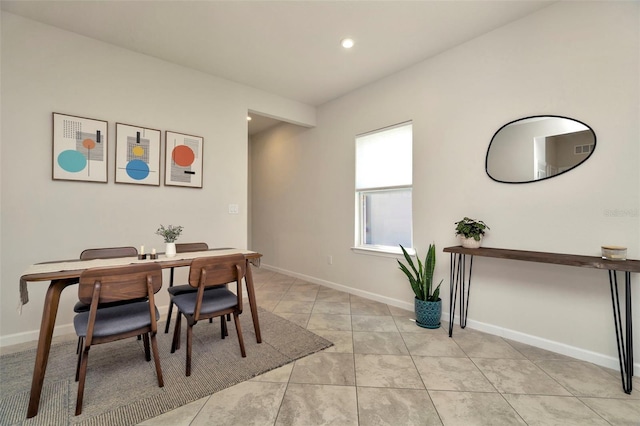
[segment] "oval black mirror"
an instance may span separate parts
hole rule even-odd
[[[596,136],[594,131],[586,124],[574,119],[560,116],[546,115],[528,117],[512,121],[504,125],[494,134],[487,151],[485,166],[488,176],[495,181],[506,183],[527,183],[550,178],[567,172],[586,161],[592,154],[596,145]]]

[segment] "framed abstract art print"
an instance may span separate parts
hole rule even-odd
[[[107,121],[93,119],[57,113],[53,113],[53,162],[52,179],[57,180],[82,181],[107,183],[107,161],[108,155]]]
[[[203,184],[203,139],[202,137],[167,131],[165,133],[165,147],[166,151],[165,160],[165,186],[177,186],[197,188],[202,188]]]
[[[115,183],[123,183],[160,186],[160,143],[161,131],[128,124],[116,123],[116,158]]]

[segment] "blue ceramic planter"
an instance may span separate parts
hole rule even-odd
[[[431,329],[436,329],[440,327],[440,320],[442,311],[441,298],[434,302],[428,301],[423,301],[415,298],[415,304],[416,324],[421,327]]]

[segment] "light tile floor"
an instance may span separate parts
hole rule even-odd
[[[618,372],[533,347],[469,329],[455,328],[453,338],[448,337],[446,326],[437,330],[422,329],[411,322],[414,313],[262,269],[253,269],[259,305],[332,341],[333,347],[145,422],[144,425],[342,425],[526,425],[640,425],[640,380],[634,379],[634,391],[631,396],[623,393]]]
[[[144,422],[143,425],[197,426],[202,425],[301,425],[395,425],[563,425],[640,425],[640,380],[634,376],[634,392],[629,396],[622,391],[619,373],[585,362],[469,329],[462,330],[456,324],[453,338],[448,337],[446,327],[435,330],[422,329],[411,322],[414,313],[263,269],[254,269],[254,278],[259,305],[332,341],[335,346]]]

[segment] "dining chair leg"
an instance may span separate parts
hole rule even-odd
[[[156,333],[151,333],[151,346],[153,353],[154,360],[157,378],[159,387],[163,387],[164,385],[163,376],[161,368],[158,348],[156,336]]]
[[[173,339],[172,342],[171,353],[175,353],[176,350],[179,349],[180,345],[180,339],[181,317],[181,313],[182,312],[178,311],[175,323]]]
[[[189,322],[188,326],[187,327],[187,339],[186,362],[186,376],[190,376],[191,374],[191,363],[192,341],[193,329],[193,325]]]
[[[169,308],[167,316],[167,321],[165,327],[165,334],[167,334],[169,330],[171,319],[173,308],[174,303],[170,302]]]
[[[145,359],[148,363],[151,359],[151,357],[149,345],[149,337],[148,333],[146,333],[142,335],[145,357]]]
[[[243,338],[240,321],[239,320],[239,316],[235,311],[234,314],[234,320],[237,332],[242,357],[246,357],[246,353]]]
[[[225,320],[224,315],[220,317],[221,323],[221,338],[224,339],[225,339],[226,336],[228,336],[228,332],[227,327]]]
[[[165,334],[167,334],[169,329],[172,313],[174,303],[170,299],[169,312],[168,310],[167,322],[165,326]],[[170,267],[170,274],[169,287],[173,287],[174,281],[174,267]],[[178,311],[177,315],[180,316],[180,314]]]
[[[80,415],[82,411],[83,397],[85,383],[88,358],[89,348],[84,348],[83,351],[82,359],[80,367],[80,372],[77,397],[75,415]]]
[[[83,337],[79,337],[79,343],[81,343],[80,350],[78,351],[77,360],[77,364],[75,378],[75,382],[79,382],[79,375],[82,358],[83,352],[84,339]]]

